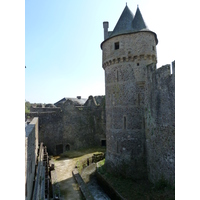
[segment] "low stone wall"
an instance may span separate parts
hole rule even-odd
[[[37,108],[31,107],[30,110],[30,112],[54,112],[61,111],[61,108],[56,108],[58,107],[52,108],[47,108],[35,107]]]
[[[92,163],[96,163],[101,160],[105,158],[105,154],[103,153],[99,153],[97,154],[93,154],[93,156],[83,160],[77,161],[81,163],[81,167],[80,165],[78,169],[77,167],[78,163],[77,162],[76,167],[72,172],[72,173],[75,179],[78,184],[81,191],[86,200],[90,200],[94,199],[94,198],[90,192],[86,184],[83,180],[80,174],[78,173],[81,173],[84,168],[88,166]]]
[[[78,184],[81,191],[86,200],[94,200],[93,196],[92,195],[87,187],[87,186],[80,175],[77,169],[75,168],[72,172],[73,175],[75,179]]]
[[[111,199],[120,200],[125,200],[112,186],[109,182],[107,182],[104,178],[98,171],[97,169],[96,171],[96,176],[98,183],[101,187]],[[97,164],[97,168],[98,168],[98,162]]]
[[[31,199],[33,191],[34,180],[35,172],[35,168],[37,155],[38,147],[38,118],[34,118],[30,124],[25,127],[25,168],[25,194],[26,200],[27,200]]]

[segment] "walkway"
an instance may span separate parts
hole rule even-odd
[[[81,200],[82,198],[81,192],[79,190],[78,186],[73,177],[72,172],[76,164],[76,159],[62,158],[63,159],[58,158],[57,160],[55,156],[53,159],[54,161],[57,179],[57,181],[59,184],[60,190],[61,200]]]

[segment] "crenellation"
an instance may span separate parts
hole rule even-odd
[[[165,77],[170,76],[171,72],[170,74],[170,65],[168,64],[166,65],[165,65],[161,67],[156,70],[156,76],[160,78],[164,78]]]

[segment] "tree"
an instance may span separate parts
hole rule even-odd
[[[25,102],[25,113],[30,113],[30,106],[31,106],[30,102],[26,101]]]

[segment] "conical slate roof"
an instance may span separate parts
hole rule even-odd
[[[144,20],[140,11],[139,7],[137,7],[136,13],[132,23],[133,30],[136,31],[144,30],[148,30],[148,28],[144,21]]]
[[[111,32],[109,32],[109,36],[108,39],[114,36],[115,36],[128,33],[132,33],[142,31],[147,31],[151,32],[155,34],[156,43],[158,43],[157,37],[155,33],[149,30],[144,20],[140,11],[139,7],[137,7],[136,13],[134,17],[134,15],[128,7],[127,5],[126,5],[115,27],[113,31]]]
[[[116,35],[125,33],[132,32],[132,22],[134,18],[134,16],[132,12],[130,10],[127,5],[126,6],[123,11],[113,31],[111,35],[109,36],[111,37]]]

